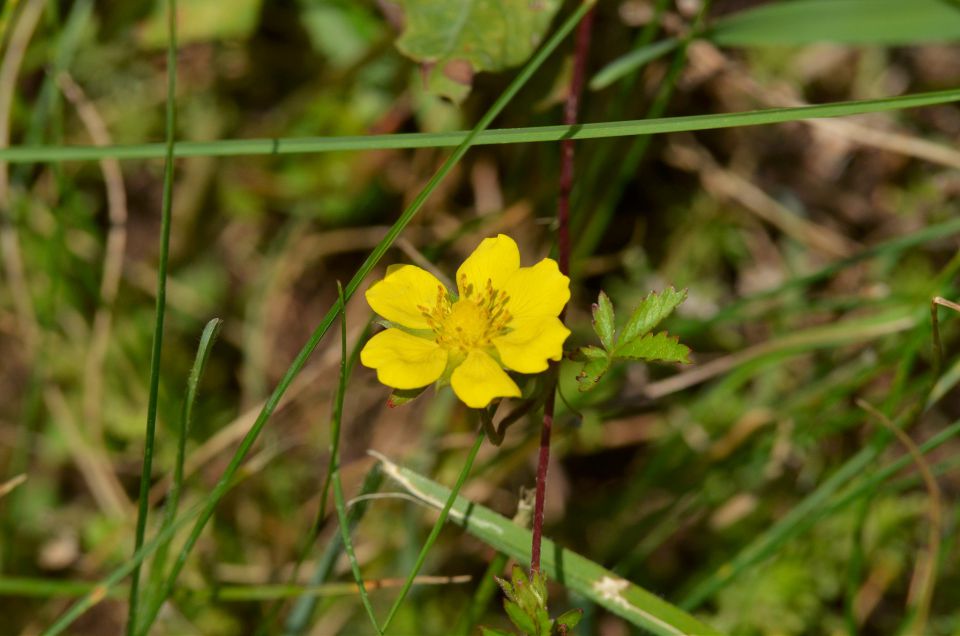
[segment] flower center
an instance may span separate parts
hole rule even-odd
[[[492,339],[508,331],[508,324],[512,317],[506,307],[509,298],[505,292],[494,290],[489,279],[481,291],[461,280],[460,289],[464,290],[463,296],[452,304],[444,292],[443,288],[439,287],[435,306],[431,308],[420,306],[419,308],[436,336],[436,342],[447,349],[459,349],[465,352],[476,349],[483,349],[492,346]]]

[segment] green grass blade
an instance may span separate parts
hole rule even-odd
[[[689,614],[584,557],[544,539],[543,546],[542,568],[546,575],[635,625],[662,636],[698,635],[706,636],[720,633]],[[521,562],[529,561],[531,545],[531,532],[487,508],[462,497],[457,497],[450,511],[449,518],[485,543]],[[428,506],[440,509],[451,495],[449,489],[429,479],[378,456],[386,473],[408,492]]]
[[[651,119],[504,129],[440,133],[408,133],[385,135],[229,140],[209,142],[177,142],[174,151],[176,157],[216,157],[300,154],[346,151],[454,147],[461,146],[469,137],[472,145],[488,145],[553,142],[565,139],[583,140],[730,128],[736,127],[785,123],[808,119],[829,118],[916,108],[960,101],[960,88],[885,98],[739,112]],[[98,160],[110,157],[120,159],[145,159],[162,157],[165,151],[162,143],[106,146],[19,146],[0,149],[0,161],[19,163]]]
[[[419,553],[412,569],[408,576],[383,625],[383,631],[386,632],[397,612],[401,606],[415,579],[426,559],[428,553],[439,536],[440,532],[448,517],[460,491],[468,476],[481,445],[486,436],[482,430],[477,436],[458,477],[453,489],[449,490],[444,504],[438,507],[441,512]]]
[[[335,409],[330,424],[330,441],[329,459],[326,473],[322,484],[320,500],[316,515],[307,532],[288,579],[289,584],[295,584],[298,579],[300,570],[304,561],[315,543],[323,522],[328,500],[329,489],[331,484],[334,471],[339,469],[339,451],[342,405],[342,401],[338,405],[339,411]],[[373,325],[372,315],[348,358],[344,376],[347,383],[357,363],[362,346],[369,336]],[[267,612],[256,634],[268,634],[282,607],[278,604]],[[338,394],[337,400],[341,399]]]
[[[369,500],[361,499],[365,495],[372,494],[379,489],[383,481],[383,474],[379,464],[374,464],[366,476],[361,486],[360,493],[361,500],[350,507],[347,520],[348,532],[352,532],[369,507]],[[287,620],[284,630],[285,636],[299,636],[305,632],[309,626],[309,622],[317,603],[317,598],[314,594],[298,599]],[[325,582],[332,572],[342,546],[341,534],[337,533],[332,537],[318,563],[315,571],[310,581],[310,585],[319,585]]]
[[[313,598],[340,596],[353,596],[357,594],[357,589],[354,583],[341,582],[337,583],[308,584],[304,585],[290,584],[222,585],[212,590],[208,589],[185,588],[184,590],[194,601],[219,602],[237,602],[244,603],[254,601],[279,600],[302,596]],[[0,577],[0,595],[6,597],[54,599],[52,598],[72,598],[86,595],[97,588],[98,584],[94,582],[22,577]],[[128,592],[125,586],[119,585],[105,592],[107,598],[120,599]]]
[[[874,462],[892,438],[889,434],[879,433],[874,437],[873,442],[850,459],[825,482],[773,526],[750,543],[732,559],[714,570],[713,574],[700,582],[685,596],[682,606],[689,609],[695,608],[748,567],[770,556],[783,544],[814,525],[820,518],[837,511],[866,496],[885,481],[911,463],[912,459],[908,456],[901,457],[840,494],[843,487]],[[919,446],[925,454],[960,433],[960,420]]]
[[[350,564],[353,576],[359,591],[361,602],[376,632],[382,635],[366,589],[352,543],[340,476],[338,451],[340,424],[342,417],[344,396],[346,391],[347,369],[346,303],[342,287],[338,281],[337,285],[341,320],[341,356],[331,432],[331,440],[330,475],[333,488],[335,506],[338,518],[342,543]]]
[[[168,528],[146,543],[137,550],[130,559],[112,571],[93,586],[91,590],[75,603],[59,618],[40,635],[43,636],[56,636],[62,633],[85,612],[109,596],[114,588],[149,556],[154,553],[161,543],[170,540],[174,534],[197,516],[203,509],[202,504],[198,504],[187,511]]]
[[[223,324],[222,319],[214,318],[207,323],[202,333],[195,359],[188,378],[186,392],[183,403],[178,434],[178,447],[170,492],[164,507],[164,515],[160,530],[162,532],[172,526],[178,510],[182,491],[186,450],[186,442],[192,422],[193,409],[203,372],[214,344]],[[148,605],[157,602],[162,603],[164,599],[159,598],[170,540],[160,542],[151,569],[147,593]]]
[[[680,40],[673,38],[668,38],[635,49],[609,63],[593,76],[589,84],[591,90],[600,90],[610,85],[625,76],[635,72],[647,64],[665,55],[676,48],[680,44]]]
[[[364,262],[345,288],[345,297],[348,301],[399,235],[421,209],[425,201],[474,143],[476,135],[486,128],[527,82],[550,54],[563,41],[592,5],[584,3],[570,16],[527,64],[411,203]],[[235,475],[268,420],[291,384],[334,321],[340,309],[334,305],[328,312],[297,355],[264,405],[256,420],[240,443],[223,474],[206,499],[203,509],[179,554],[166,581],[164,596],[169,596],[188,557],[219,502],[232,486]],[[144,623],[148,631],[160,608],[156,605],[150,607]]]
[[[149,392],[144,452],[140,479],[138,512],[135,535],[135,553],[143,546],[149,507],[149,492],[151,481],[159,391],[159,381],[166,302],[166,283],[168,264],[172,210],[175,132],[176,120],[175,100],[176,96],[176,0],[167,0],[169,39],[167,51],[166,141],[161,214],[161,230],[156,299],[155,322],[151,355]],[[140,565],[133,567],[130,589],[126,633],[131,636],[136,632],[139,595]]]
[[[715,24],[709,36],[712,41],[723,46],[771,46],[802,45],[817,42],[895,46],[935,42],[954,42],[960,39],[960,11],[945,0],[792,0],[768,4],[730,15]]]
[[[496,592],[498,588],[495,577],[503,572],[508,560],[508,556],[499,551],[490,562],[469,604],[463,614],[455,632],[460,636],[469,636]]]

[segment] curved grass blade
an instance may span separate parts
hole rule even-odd
[[[651,62],[665,55],[676,48],[682,42],[675,38],[667,38],[656,42],[640,47],[612,61],[595,74],[589,84],[590,89],[596,91],[607,87],[623,77],[636,71]]]
[[[223,324],[222,319],[214,318],[207,323],[202,333],[196,356],[188,378],[186,393],[182,407],[177,452],[170,492],[164,508],[164,516],[160,529],[160,533],[169,528],[175,520],[179,505],[182,490],[187,439],[192,421],[193,409],[200,381],[211,351]],[[160,592],[170,540],[160,543],[152,564],[147,594],[148,604],[155,602]]]
[[[543,538],[541,567],[547,576],[636,625],[662,636],[676,636],[687,635],[708,636],[720,633],[682,610],[582,556],[563,548]],[[494,548],[521,562],[529,561],[531,546],[531,532],[483,506],[458,496],[450,508],[449,518],[473,535]],[[450,499],[451,491],[442,485],[394,463],[382,456],[374,455],[383,463],[383,470],[405,490],[426,505],[438,509],[444,506],[444,501]]]
[[[173,151],[176,157],[214,157],[307,154],[327,152],[452,147],[461,146],[469,137],[471,145],[489,145],[554,142],[566,139],[579,140],[624,137],[786,123],[800,120],[839,117],[923,107],[960,101],[960,88],[885,98],[839,102],[807,106],[702,115],[566,125],[487,130],[488,124],[478,130],[437,133],[406,133],[383,135],[220,140],[211,142],[177,142]],[[0,161],[11,163],[27,163],[98,160],[109,157],[125,160],[158,158],[164,156],[164,144],[142,144],[99,146],[19,146],[0,148]]]

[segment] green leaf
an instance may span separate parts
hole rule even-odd
[[[581,370],[576,379],[579,384],[579,391],[584,392],[592,390],[610,367],[611,361],[606,351],[596,347],[585,347],[580,350],[588,359]]]
[[[605,349],[610,350],[614,347],[615,327],[615,316],[612,304],[608,296],[602,290],[598,298],[598,302],[592,306],[593,320],[593,327]]]
[[[498,629],[485,627],[486,626],[480,626],[481,634],[483,636],[515,636],[509,632]]]
[[[671,287],[659,293],[651,292],[634,311],[619,337],[617,341],[617,349],[635,339],[648,333],[677,307],[686,297],[686,290],[677,291]]]
[[[689,363],[690,348],[680,343],[678,337],[672,337],[664,331],[656,334],[648,334],[619,346],[616,351],[616,357],[625,359],[653,361],[654,360]]]
[[[672,51],[679,45],[680,41],[674,38],[668,38],[638,48],[616,59],[605,66],[591,79],[589,86],[591,90],[601,90],[627,75],[638,70],[650,62]]]
[[[468,95],[475,73],[485,71],[499,71],[524,63],[539,44],[560,5],[561,0],[487,0],[483,2],[472,0],[397,0],[405,28],[395,45],[403,54],[422,64],[427,85],[430,90],[458,102]]]
[[[903,45],[933,42],[951,42],[960,40],[960,11],[947,0],[792,0],[762,5],[754,9],[733,14],[717,22],[709,34],[711,41],[724,46],[801,45],[816,42],[834,42],[846,44]]]

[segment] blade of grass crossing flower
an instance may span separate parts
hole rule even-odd
[[[460,490],[468,477],[474,461],[485,437],[485,433],[481,430],[477,435],[454,486],[450,491],[446,501],[441,508],[441,512],[421,550],[418,555],[417,559],[402,588],[398,597],[391,608],[383,625],[383,632],[385,633],[403,602],[408,592],[425,561],[428,553],[437,539],[447,518]]]
[[[284,630],[285,636],[298,636],[306,631],[311,617],[317,604],[317,596],[311,595],[299,599],[288,617]],[[331,539],[317,564],[316,569],[309,583],[311,585],[323,584],[332,572],[342,546],[342,535],[338,532]],[[379,489],[383,481],[383,474],[379,464],[374,464],[364,479],[360,491],[360,497],[374,493]],[[350,507],[347,521],[348,533],[352,531],[362,518],[369,506],[369,500],[362,499]]]
[[[541,569],[547,576],[639,627],[662,636],[678,636],[685,635],[708,636],[720,633],[686,612],[580,555],[565,549],[543,538]],[[462,497],[457,497],[449,510],[449,519],[483,542],[521,562],[529,562],[532,532],[483,506]],[[405,490],[427,506],[439,509],[449,503],[451,492],[448,488],[412,471],[395,464],[383,456],[375,455],[382,462],[384,471]]]
[[[175,98],[176,94],[176,53],[177,47],[176,0],[167,0],[169,39],[167,53],[166,138],[161,214],[161,230],[156,299],[155,322],[151,355],[149,392],[144,449],[140,481],[138,514],[135,535],[135,553],[143,544],[149,508],[149,490],[151,481],[159,391],[159,380],[166,301],[166,284],[169,250],[172,210],[175,132],[176,120]],[[139,595],[140,565],[133,567],[130,589],[126,633],[130,636],[136,633]]]
[[[571,14],[533,57],[439,169],[374,249],[357,271],[344,290],[344,299],[349,300],[403,230],[418,213],[427,199],[474,143],[476,136],[487,127],[528,81],[545,60],[567,36],[590,8],[591,3],[584,3]],[[334,321],[339,312],[339,306],[330,309],[299,352],[266,402],[256,420],[242,440],[221,477],[206,499],[204,508],[187,538],[174,564],[165,584],[163,598],[170,595],[181,570],[219,502],[232,486],[234,476],[269,418],[286,392]],[[155,604],[148,609],[144,623],[147,632],[160,608]]]
[[[377,634],[383,633],[377,622],[362,576],[352,543],[340,476],[338,450],[340,423],[342,419],[344,397],[346,388],[347,368],[346,303],[343,288],[338,280],[337,284],[341,322],[341,356],[337,391],[331,428],[331,441],[330,474],[341,537],[344,549],[349,561],[354,579],[358,587],[361,602]],[[336,431],[337,437],[332,437]]]
[[[207,323],[202,333],[195,359],[188,378],[186,394],[183,402],[178,437],[178,446],[170,492],[164,507],[164,515],[160,530],[161,532],[172,526],[178,511],[184,475],[184,466],[186,450],[186,443],[192,420],[193,408],[196,398],[200,381],[211,351],[223,324],[222,319],[214,318]],[[170,540],[160,542],[151,566],[149,582],[146,594],[148,606],[155,602],[160,593]]]
[[[470,145],[491,145],[554,142],[566,139],[579,140],[625,137],[787,123],[801,120],[840,117],[924,107],[960,101],[960,88],[885,98],[829,103],[817,105],[727,113],[635,120],[490,130],[476,134],[474,130],[442,133],[407,133],[359,136],[221,140],[210,142],[180,142],[175,145],[175,157],[200,157],[257,156],[372,150],[458,147],[470,138]],[[164,157],[164,144],[142,144],[101,146],[19,146],[0,148],[0,161],[19,163],[98,160],[109,157],[130,160]],[[526,80],[527,66],[517,78]],[[550,41],[542,51],[553,51]],[[531,62],[541,63],[536,56]]]

